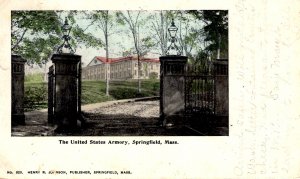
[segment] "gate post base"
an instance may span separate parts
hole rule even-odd
[[[50,114],[50,116],[48,113],[48,124],[54,124],[54,116]]]
[[[162,122],[163,127],[170,128],[176,126],[176,127],[185,125],[186,124],[186,120],[184,115],[183,114],[179,114],[177,115],[170,115],[164,118]]]
[[[86,127],[86,122],[82,115],[83,114],[78,114],[72,119],[77,119],[72,121],[74,122],[72,123],[63,123],[67,121],[55,121],[60,123],[57,123],[57,129],[56,127],[55,132],[60,133],[70,133],[77,132]],[[62,119],[62,116],[55,117],[55,119]]]
[[[21,125],[25,125],[25,115],[23,114],[12,114],[12,126]]]

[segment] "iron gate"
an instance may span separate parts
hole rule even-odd
[[[206,116],[210,116],[215,114],[215,84],[214,75],[213,75],[208,71],[200,71],[201,68],[187,65],[185,75],[185,115],[188,117],[194,116],[201,117]]]

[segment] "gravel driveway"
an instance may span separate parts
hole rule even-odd
[[[85,110],[86,112],[93,113],[99,113],[107,115],[109,114],[118,115],[130,116],[141,117],[159,117],[159,101],[140,101],[136,102],[130,102],[126,103],[116,104],[110,106],[100,107],[89,110]]]

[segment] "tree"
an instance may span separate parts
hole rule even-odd
[[[61,41],[57,35],[61,33],[60,28],[60,23],[58,15],[53,11],[12,11],[11,30],[11,49],[12,53],[18,54],[22,56],[28,60],[28,62],[40,64],[50,52],[53,47]],[[51,49],[50,45],[53,45]]]
[[[217,58],[220,58],[221,52],[224,55],[228,56],[228,11],[222,11],[218,10],[220,11],[204,11],[203,14],[203,19],[207,21],[209,23],[204,27],[204,31],[208,34],[207,35],[206,41],[211,41],[212,43],[207,47],[213,50],[217,48]]]
[[[177,36],[178,44],[181,48],[183,55],[189,56],[189,59],[193,58],[193,51],[200,47],[199,42],[199,37],[201,37],[201,33],[198,32],[197,29],[201,29],[201,24],[197,23],[195,17],[185,11],[158,11],[160,12],[155,12],[151,15],[152,23],[152,31],[154,32],[153,37],[157,43],[160,47],[160,55],[164,55],[167,49],[168,41],[168,28],[170,27],[172,17],[174,20],[175,24],[178,28]]]
[[[12,16],[11,25],[11,49],[12,53],[20,55],[26,59],[28,63],[35,63],[40,65],[47,62],[60,44],[62,40],[61,39],[62,36],[61,27],[63,20],[62,16],[67,16],[70,20],[73,27],[76,23],[75,16],[81,12],[73,11],[12,11],[11,16]],[[76,38],[72,38],[72,45],[76,46],[75,40],[76,41],[83,44],[88,47],[90,46],[95,47],[95,45],[99,46],[102,42],[101,40],[96,38],[90,33],[85,33],[81,26],[76,25],[76,26],[72,28],[72,36]]]
[[[201,24],[197,23],[192,15],[188,14],[184,11],[176,11],[177,18],[179,21],[179,33],[178,37],[180,46],[181,46],[184,53],[189,59],[193,59],[192,51],[196,49],[197,48],[201,48],[201,42],[200,45],[198,40],[199,38],[202,34],[198,31],[195,29],[201,29]]]
[[[151,23],[151,28],[154,33],[152,36],[155,39],[156,43],[155,45],[159,45],[160,49],[160,55],[165,55],[167,49],[168,35],[168,28],[170,21],[171,15],[170,11],[157,11],[159,12],[155,12],[150,16],[152,20]]]
[[[20,55],[27,60],[27,64],[37,64],[41,67],[44,63],[44,79],[46,82],[47,76],[47,71],[46,64],[50,59],[54,52],[55,53],[61,43],[61,39],[62,35],[61,27],[63,20],[62,16],[67,16],[70,20],[73,27],[76,23],[75,16],[81,12],[73,11],[12,11],[11,30],[11,49],[12,53]],[[77,25],[72,28],[72,35],[76,37],[72,39],[71,43],[74,47],[78,45],[75,41],[82,43],[87,47],[92,46],[94,47],[102,44],[101,40],[97,39],[90,33],[85,33],[83,29]]]
[[[205,41],[209,43],[205,49],[206,50],[211,53],[215,53],[217,58],[220,58],[220,56],[224,56],[227,57],[228,55],[228,11],[224,10],[205,10],[203,11],[188,11],[188,13],[193,15],[194,17],[205,24],[203,29],[205,37]]]
[[[104,42],[106,54],[107,63],[105,64],[106,74],[106,95],[109,96],[109,77],[110,79],[109,70],[110,66],[108,62],[109,58],[109,48],[108,39],[109,37],[112,33],[112,29],[114,25],[113,20],[113,16],[109,14],[109,11],[105,10],[107,11],[97,11],[93,12],[89,15],[92,20],[92,23],[90,24],[96,23],[98,28],[99,27],[102,31],[104,36]]]
[[[120,11],[116,14],[119,18],[121,20],[125,21],[128,26],[130,31],[133,38],[134,46],[137,55],[138,63],[138,74],[137,72],[138,78],[138,92],[141,92],[141,82],[140,78],[141,72],[141,67],[140,58],[145,55],[154,44],[151,42],[151,38],[150,37],[140,38],[140,28],[145,25],[146,19],[141,19],[141,15],[140,17],[142,11],[128,11],[124,12]]]

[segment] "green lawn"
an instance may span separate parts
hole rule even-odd
[[[34,74],[29,74],[25,75],[25,82],[31,83],[42,82],[44,77],[44,74],[40,73],[36,73]]]
[[[137,88],[138,84],[136,80],[132,80],[128,81],[110,81],[110,96],[105,96],[106,86],[106,81],[82,81],[82,104],[98,103],[101,102],[113,100],[135,98],[141,97],[158,96],[159,94],[159,80],[142,80],[142,86],[141,84],[142,90],[139,94]],[[25,111],[29,111],[43,108],[47,108],[48,88],[48,84],[40,81],[41,78],[34,77],[30,77],[34,80],[25,80],[25,99],[24,103],[25,107]]]

